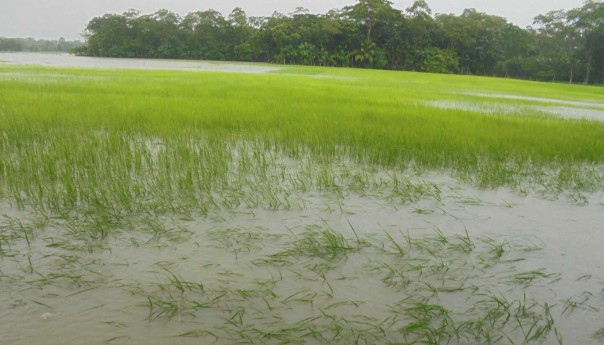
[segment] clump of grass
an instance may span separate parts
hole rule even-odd
[[[341,233],[337,232],[330,228],[310,227],[295,242],[291,244],[293,248],[279,253],[273,254],[273,257],[298,257],[303,256],[307,257],[320,258],[330,261],[345,258],[350,252],[357,251],[365,244],[357,239],[356,243],[344,237]]]
[[[597,332],[594,333],[593,338],[599,340],[600,342],[604,341],[604,328],[600,328]]]
[[[564,308],[561,315],[569,314],[573,313],[577,309],[585,311],[598,312],[599,310],[595,307],[589,304],[588,303],[593,295],[590,291],[584,291],[578,296],[574,296],[567,299],[564,303]]]

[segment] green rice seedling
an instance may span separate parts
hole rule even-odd
[[[602,328],[593,334],[592,338],[596,339],[601,342],[604,340],[604,328]]]
[[[487,297],[487,299],[481,301],[473,308],[480,308],[487,307],[487,311],[484,315],[484,318],[480,320],[480,324],[476,324],[478,331],[483,332],[488,325],[488,330],[489,334],[494,330],[500,327],[505,327],[510,321],[513,312],[512,308],[513,308],[514,301],[510,301],[504,296],[492,295]]]
[[[0,223],[0,247],[4,241],[5,246],[10,244],[19,239],[25,239],[28,247],[30,247],[32,242],[35,238],[34,230],[36,229],[35,225],[31,224],[28,222],[24,223],[21,219],[4,215],[3,218],[2,223]]]
[[[357,232],[352,224],[349,219],[346,219],[347,222],[350,227],[351,230],[354,234],[356,239],[357,245],[361,245],[363,243],[359,237]]]
[[[382,280],[386,285],[395,287],[399,287],[403,288],[409,286],[411,282],[410,278],[407,273],[401,270],[395,268],[387,264],[383,264],[387,271],[387,273]]]
[[[351,252],[360,249],[352,245],[349,240],[345,239],[341,233],[336,232],[332,229],[309,228],[305,233],[292,244],[292,249],[272,255],[272,257],[280,257],[301,256],[318,257],[327,260],[332,260],[345,258]]]
[[[465,233],[464,235],[456,235],[454,236],[455,242],[453,242],[448,246],[452,249],[458,250],[467,254],[471,253],[476,247],[473,241],[468,232],[467,228],[464,229]]]
[[[149,240],[149,242],[161,242],[162,240],[166,240],[176,242],[182,242],[190,238],[192,234],[192,232],[183,226],[168,224],[167,220],[163,220],[156,217],[145,217],[138,222],[142,225],[138,230],[145,233],[149,233],[153,236]]]
[[[204,329],[196,329],[186,332],[182,333],[177,336],[181,337],[196,338],[208,336],[211,336],[214,340],[213,344],[214,343],[221,339],[212,332]]]
[[[149,313],[148,320],[154,320],[162,316],[166,316],[170,318],[180,314],[182,309],[179,301],[166,299],[160,299],[162,298],[147,296],[148,303],[149,309]]]
[[[413,212],[419,215],[425,215],[434,213],[434,211],[433,209],[429,209],[418,207],[417,207],[413,209]]]
[[[543,338],[553,330],[555,330],[554,321],[551,315],[550,307],[546,302],[543,307],[544,307],[544,313],[542,318],[534,318],[532,322],[526,323],[526,321],[522,321],[521,317],[526,315],[516,316],[518,323],[518,327],[522,332],[524,336],[524,343],[529,343]]]
[[[244,308],[239,308],[236,310],[232,311],[231,315],[226,318],[226,322],[227,322],[233,325],[240,326],[244,324],[244,318],[246,309]]]
[[[489,298],[478,303],[476,307],[482,310],[485,314],[484,318],[470,323],[471,327],[465,329],[476,339],[486,338],[492,343],[497,343],[505,338],[511,343],[520,343],[527,344],[541,341],[548,337],[549,333],[553,331],[556,335],[557,340],[561,345],[562,341],[559,332],[555,326],[553,318],[551,314],[551,306],[546,303],[542,305],[538,303],[526,301],[526,297],[522,300],[509,300],[502,296],[490,296]]]
[[[253,250],[259,250],[263,248],[262,244],[267,238],[261,234],[262,229],[255,229],[251,231],[247,231],[240,229],[230,228],[226,229],[220,228],[212,229],[206,232],[207,237],[211,240],[219,243],[221,247],[227,248],[237,255],[240,253],[250,252]],[[278,235],[273,235],[277,238],[281,236]]]
[[[561,314],[562,316],[567,315],[573,313],[577,309],[585,311],[597,312],[599,311],[596,307],[592,306],[587,303],[593,296],[592,292],[584,291],[578,296],[569,298],[565,301],[563,305],[564,307]]]
[[[104,341],[105,344],[111,344],[115,341],[119,341],[118,340],[122,341],[131,339],[131,337],[129,336],[118,336],[111,338]]]
[[[165,224],[157,219],[145,219],[143,222],[145,226],[149,228],[149,230],[153,235],[152,240],[156,241],[161,239],[167,232],[167,230]]]
[[[544,244],[541,244],[530,243],[526,244],[522,244],[520,249],[523,251],[528,252],[535,252],[540,251],[544,249]]]
[[[394,239],[390,233],[386,233],[386,235],[393,247],[399,255],[405,255],[406,253],[406,249],[402,246]],[[407,242],[408,246],[410,243],[409,239]]]
[[[407,203],[416,202],[425,197],[431,197],[437,201],[441,201],[441,190],[436,184],[424,181],[420,181],[416,183],[403,176],[397,176],[397,174],[392,174],[388,182],[391,186],[392,190],[391,192],[392,196],[397,198],[401,203]]]
[[[511,250],[511,244],[506,240],[499,242],[493,239],[488,239],[488,238],[481,241],[489,247],[488,253],[489,257],[483,257],[482,262],[486,265],[491,265],[496,262],[502,259],[502,258],[506,252]]]
[[[282,303],[295,302],[311,303],[312,305],[312,301],[319,295],[315,292],[311,291],[307,289],[304,289],[286,297],[281,301]]]
[[[542,279],[549,279],[550,281],[554,281],[559,279],[559,274],[553,273],[547,273],[545,269],[538,269],[536,270],[528,271],[514,274],[509,277],[510,281],[516,284],[520,284],[526,286],[532,285],[534,281]]]
[[[587,274],[585,275],[584,275],[576,279],[576,281],[587,281],[591,279],[592,277],[592,275],[591,274]]]
[[[442,343],[444,339],[450,339],[455,338],[455,330],[454,323],[449,314],[449,311],[441,306],[421,303],[408,306],[405,310],[405,315],[410,319],[410,323],[398,330],[403,336],[407,343],[413,343],[422,342],[430,344],[438,344]]]

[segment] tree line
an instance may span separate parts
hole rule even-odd
[[[83,43],[79,41],[69,41],[64,38],[61,38],[57,40],[39,40],[32,38],[12,38],[0,37],[0,51],[17,52],[68,52],[75,48],[83,45]]]
[[[466,9],[461,15],[445,14],[434,15],[425,0],[418,0],[405,10],[395,9],[389,0],[357,0],[356,4],[322,14],[313,14],[303,8],[298,8],[291,14],[274,13],[271,17],[250,17],[240,8],[236,8],[226,17],[214,10],[192,12],[183,17],[165,9],[146,15],[134,10],[119,14],[109,14],[91,19],[85,30],[86,45],[75,49],[74,54],[109,57],[164,58],[268,62],[272,63],[367,68],[484,75],[550,81],[582,82],[588,84],[604,84],[604,2],[591,0],[576,9],[555,11],[535,17],[534,27],[520,28],[501,17]]]

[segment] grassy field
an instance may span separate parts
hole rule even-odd
[[[131,195],[145,189],[138,185],[151,178],[157,181],[171,179],[176,183],[163,186],[177,194],[193,192],[222,183],[231,144],[246,142],[264,152],[267,148],[294,158],[309,154],[315,159],[347,158],[355,162],[383,167],[445,170],[485,187],[538,183],[559,190],[574,188],[599,191],[602,187],[602,163],[604,159],[604,126],[603,122],[559,120],[539,114],[518,116],[485,116],[472,111],[435,109],[424,102],[443,98],[472,100],[472,96],[459,93],[470,91],[492,92],[578,100],[602,100],[600,88],[469,77],[350,70],[301,68],[283,72],[305,74],[301,76],[160,72],[60,70],[3,68],[4,79],[0,89],[3,164],[0,168],[6,195],[16,196],[26,193],[30,200],[53,194],[38,191],[61,184],[63,202],[79,203],[92,196],[91,190],[108,181],[127,197],[107,196],[118,202],[132,202]],[[161,140],[164,162],[150,167],[147,146]],[[209,154],[191,155],[193,145]],[[200,176],[199,165],[207,176]],[[128,149],[132,155],[119,154]],[[510,104],[524,101],[506,100]]]
[[[466,233],[409,236],[402,223],[396,231],[367,232],[350,223],[346,231],[334,230],[326,220],[307,223],[302,218],[315,215],[348,214],[346,204],[358,197],[383,201],[398,208],[413,206],[411,212],[418,217],[435,212],[436,207],[423,207],[422,199],[442,204],[446,188],[439,182],[443,175],[471,188],[512,190],[519,195],[535,194],[544,199],[568,198],[574,205],[588,204],[591,194],[604,192],[604,121],[573,120],[556,117],[542,110],[562,104],[604,112],[603,88],[500,79],[381,71],[297,67],[264,74],[204,73],[168,71],[94,70],[0,66],[0,199],[4,216],[0,224],[0,259],[10,263],[0,273],[0,287],[12,295],[1,303],[47,304],[53,298],[29,290],[32,285],[71,301],[92,291],[119,291],[120,298],[138,307],[129,317],[181,325],[172,330],[179,344],[200,338],[221,343],[526,343],[562,340],[552,316],[553,305],[535,293],[527,298],[528,286],[554,283],[560,276],[540,268],[523,271],[516,265],[543,248],[531,242],[473,236]],[[261,216],[269,227],[290,210],[300,224],[268,232],[248,225]],[[142,340],[127,331],[124,321],[101,321],[118,334],[101,339],[108,343]],[[141,260],[123,273],[94,273],[130,264],[124,252],[145,251],[153,264]],[[583,297],[570,298],[556,310],[563,315],[589,305]],[[488,94],[490,103],[503,109],[518,108],[505,114],[479,111]],[[478,105],[468,109],[443,109],[432,105],[438,101]],[[363,299],[375,289],[384,297],[380,303]],[[465,205],[480,204],[481,200],[456,199]],[[299,318],[288,315],[303,309]],[[355,287],[367,294],[355,296]],[[29,294],[18,298],[20,288]]]

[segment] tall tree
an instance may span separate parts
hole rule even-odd
[[[123,57],[134,56],[134,52],[130,50],[132,39],[134,34],[129,19],[126,15],[107,14],[102,17],[95,17],[88,23],[84,36],[87,40],[88,50],[89,54],[94,56],[113,57]]]
[[[461,16],[445,15],[438,16],[437,19],[442,28],[444,34],[447,47],[456,51],[461,60],[461,64],[462,72],[468,73],[487,74],[493,74],[496,64],[503,59],[504,55],[505,40],[509,27],[507,21],[503,18],[478,12],[474,9],[466,9]]]
[[[242,61],[249,61],[253,59],[254,54],[251,43],[251,38],[255,30],[249,25],[249,21],[246,13],[241,8],[237,7],[228,15],[228,22],[229,26],[227,31],[227,35],[226,39],[229,46],[229,55],[233,60]]]
[[[397,11],[392,6],[392,2],[385,0],[357,0],[357,4],[344,8],[345,13],[352,19],[364,23],[366,34],[366,40],[370,42],[372,40],[372,36],[374,29],[379,22],[386,23],[396,16]]]
[[[422,64],[427,56],[427,52],[433,45],[433,39],[437,29],[437,26],[432,16],[432,12],[425,0],[416,0],[410,7],[406,9],[407,16],[408,38],[408,44],[405,64],[407,69],[414,70],[422,70]]]
[[[584,60],[584,83],[588,84],[594,73],[598,74],[604,67],[602,66],[604,58],[602,54],[604,50],[604,3],[596,1],[587,1],[583,7],[571,10],[567,13],[568,21],[578,32],[580,43],[582,50],[582,57]]]

